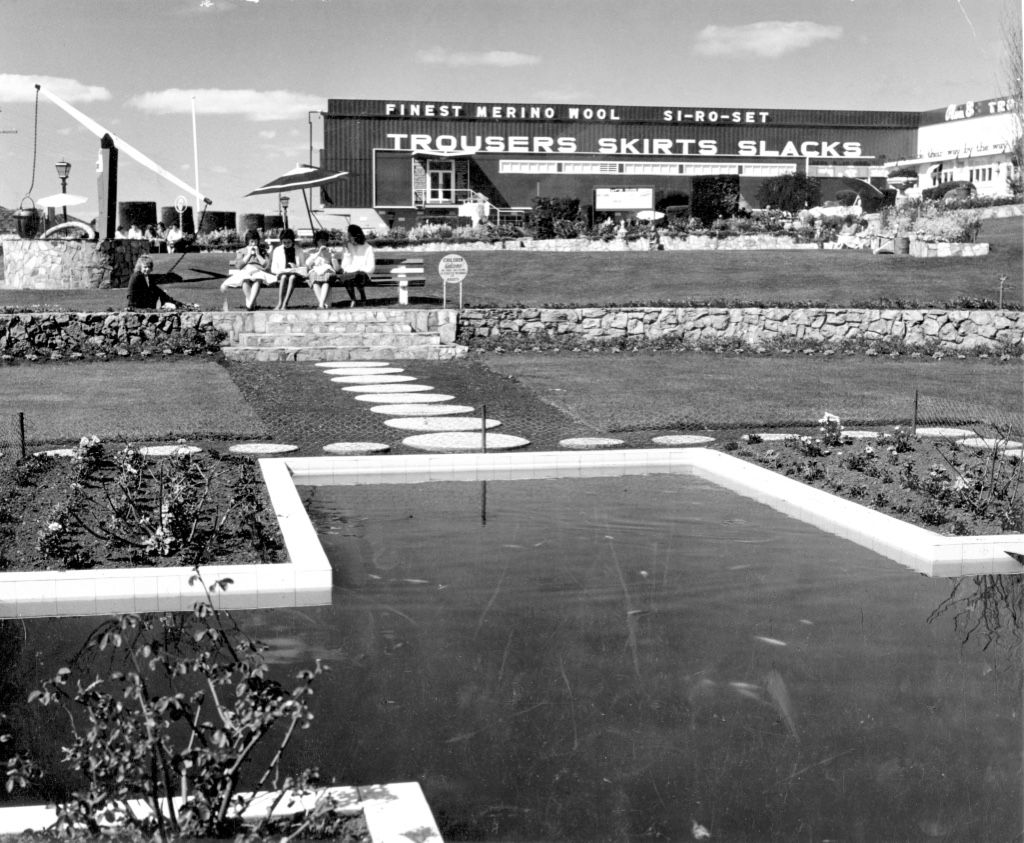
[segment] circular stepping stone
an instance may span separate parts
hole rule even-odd
[[[244,443],[230,446],[228,450],[232,453],[248,455],[266,455],[292,452],[298,450],[298,446],[292,445],[272,443]]]
[[[400,374],[404,372],[404,369],[395,367],[388,367],[369,370],[343,367],[338,368],[324,369],[323,372],[328,375],[350,375],[371,376]]]
[[[152,457],[163,457],[170,456],[189,455],[197,453],[202,450],[199,446],[176,444],[171,445],[141,446],[138,450],[143,456]]]
[[[972,448],[998,449],[1002,451],[1013,450],[1024,448],[1024,444],[1018,441],[973,436],[959,440],[959,444],[965,447]]]
[[[396,384],[371,384],[348,386],[342,387],[343,391],[362,394],[383,394],[404,392],[406,393],[431,391],[435,388],[426,384],[405,383],[407,384],[398,383]]]
[[[33,456],[45,456],[59,458],[64,457],[68,458],[76,456],[77,449],[73,448],[58,448],[56,449],[51,449],[38,452],[34,452]]]
[[[454,396],[438,393],[396,393],[394,394],[378,394],[356,395],[354,400],[365,402],[376,402],[380,404],[421,404],[441,403],[447,401],[454,400]]]
[[[843,436],[849,437],[855,439],[876,439],[879,435],[877,431],[851,430],[843,430]]]
[[[323,446],[324,451],[332,454],[345,455],[362,455],[382,453],[386,452],[390,450],[390,446],[384,443],[362,442],[339,442],[328,444]]]
[[[560,447],[572,449],[585,449],[608,448],[619,446],[624,444],[623,440],[613,438],[591,437],[577,437],[564,439],[558,443]]]
[[[371,412],[385,415],[400,416],[431,416],[456,415],[474,412],[474,407],[465,405],[439,404],[405,404],[378,405],[370,408]]]
[[[947,437],[951,438],[972,437],[975,435],[975,431],[967,429],[951,427],[919,427],[916,434],[921,437]]]
[[[415,381],[416,380],[413,376],[393,374],[389,375],[351,375],[332,377],[332,382],[350,384],[374,384],[399,383]]]
[[[419,450],[438,452],[481,451],[484,447],[484,436],[478,432],[442,432],[416,435],[405,438],[403,444]],[[530,444],[529,440],[520,437],[504,434],[486,434],[486,450],[506,450],[524,447]]]
[[[707,444],[715,441],[714,437],[699,435],[669,435],[654,437],[651,441],[656,444],[670,446],[690,446]]]
[[[340,367],[346,367],[360,369],[368,369],[380,367],[385,367],[391,365],[388,361],[322,361],[315,363],[315,366],[323,368]]]
[[[402,430],[421,432],[434,432],[477,431],[481,429],[481,421],[479,417],[457,416],[444,416],[428,417],[416,416],[385,419],[384,424],[389,427]],[[487,418],[486,423],[487,430],[502,425],[499,420]]]

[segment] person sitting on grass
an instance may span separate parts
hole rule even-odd
[[[153,260],[148,254],[143,254],[138,259],[128,283],[127,292],[128,307],[138,309],[154,309],[158,308],[172,310],[182,306],[182,303],[174,299],[157,285],[152,279]]]
[[[308,271],[304,264],[303,250],[296,245],[294,232],[290,229],[283,229],[281,233],[281,243],[272,252],[270,272],[276,276],[280,284],[278,295],[277,309],[281,310],[286,309],[296,282],[306,283]]]
[[[329,238],[329,233],[321,228],[315,232],[313,238],[313,249],[307,256],[305,262],[308,272],[308,279],[316,297],[319,309],[328,309],[331,284],[337,282],[338,276],[338,263],[333,253],[327,245]]]
[[[360,226],[353,224],[347,228],[348,242],[341,260],[342,281],[350,298],[350,307],[356,307],[356,297],[355,292],[358,288],[360,301],[366,302],[365,286],[370,282],[370,277],[376,269],[374,250],[366,241],[365,234]]]
[[[239,287],[243,288],[245,309],[250,311],[254,309],[257,296],[262,285],[275,285],[277,281],[276,277],[267,271],[270,261],[269,256],[257,230],[251,228],[245,235],[246,245],[237,251],[234,262],[236,267],[222,284],[220,289],[225,292],[230,288]]]

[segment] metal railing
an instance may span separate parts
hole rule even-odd
[[[488,203],[487,197],[480,193],[471,189],[452,189],[448,190],[434,189],[417,189],[413,190],[414,204],[418,206],[455,205],[473,202]]]

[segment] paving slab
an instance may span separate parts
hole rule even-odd
[[[525,447],[530,444],[529,440],[521,437],[497,433],[484,435],[479,432],[469,432],[465,431],[421,434],[405,438],[402,443],[414,449],[435,452],[450,452],[481,451],[486,445],[487,451],[507,450]]]
[[[374,402],[378,404],[424,404],[441,403],[454,400],[454,396],[441,393],[414,393],[368,394],[354,395],[355,400],[363,402]]]
[[[481,426],[481,419],[474,416],[445,416],[427,417],[420,416],[416,417],[404,417],[385,419],[384,424],[391,428],[408,431],[423,432],[446,432],[479,430]],[[486,428],[490,430],[503,424],[498,420],[489,418],[484,420]]]

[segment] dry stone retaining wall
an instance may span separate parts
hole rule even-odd
[[[110,313],[36,313],[0,314],[0,359],[7,361],[18,359],[69,359],[140,356],[155,354],[192,353],[220,348],[223,337],[217,314],[194,312],[140,312],[126,311]]]
[[[105,240],[97,241],[66,239],[23,239],[19,237],[3,236],[0,240],[3,258],[3,272],[0,276],[0,289],[79,289],[125,287],[139,255],[149,252],[149,242],[144,240]]]
[[[570,337],[584,344],[675,339],[692,348],[735,341],[754,349],[780,344],[806,343],[808,347],[866,346],[898,343],[911,348],[929,348],[954,353],[1001,353],[1020,354],[1024,349],[1024,312],[992,310],[893,310],[845,308],[755,308],[668,307],[654,308],[466,309],[460,312],[459,341],[470,344],[479,339],[506,339],[514,341],[550,339],[564,341]]]

